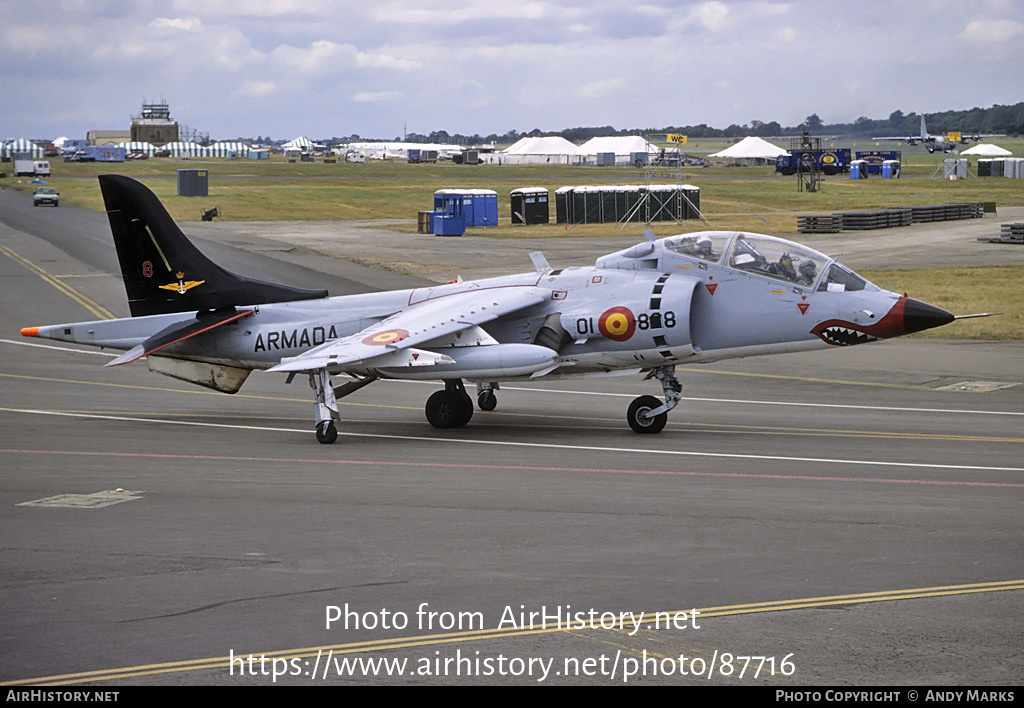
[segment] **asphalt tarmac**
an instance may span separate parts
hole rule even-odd
[[[680,369],[685,398],[660,436],[635,436],[624,421],[629,400],[660,388],[637,377],[502,386],[497,411],[477,413],[463,430],[437,431],[424,420],[423,403],[436,384],[378,382],[343,400],[338,444],[319,446],[312,435],[312,395],[304,381],[257,373],[232,397],[149,373],[144,362],[104,370],[114,354],[18,336],[20,327],[128,314],[105,217],[65,206],[32,210],[27,197],[0,189],[0,507],[2,615],[0,622],[0,684],[107,686],[127,685],[516,684],[795,686],[1013,686],[1020,683],[1024,605],[1024,347],[1020,344],[903,339],[841,350],[749,359]],[[420,284],[420,278],[323,257],[307,244],[223,223],[201,233],[198,245],[228,269],[339,294]],[[417,240],[418,259],[442,262],[457,239]],[[487,260],[519,258],[499,240]]]

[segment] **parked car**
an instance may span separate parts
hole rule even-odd
[[[59,206],[59,194],[54,187],[43,186],[36,189],[33,195],[33,206],[38,206],[48,204],[55,206]]]

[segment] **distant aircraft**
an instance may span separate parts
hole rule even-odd
[[[628,405],[627,422],[636,433],[659,433],[682,396],[676,365],[767,354],[847,346],[915,332],[950,323],[955,316],[939,308],[879,288],[831,258],[790,241],[761,234],[715,231],[655,239],[649,231],[644,242],[597,259],[594,267],[552,268],[541,253],[531,254],[534,272],[399,291],[328,297],[327,293],[258,281],[227,272],[193,247],[149,188],[125,176],[106,175],[99,178],[133,317],[24,328],[21,334],[125,351],[106,366],[122,365],[144,357],[153,371],[228,393],[237,392],[253,369],[306,375],[313,392],[316,439],[323,444],[337,440],[338,400],[381,378],[444,381],[444,387],[427,398],[426,418],[436,428],[457,428],[468,424],[475,408],[462,380],[476,383],[479,408],[494,410],[499,381],[641,374],[660,383],[664,400],[645,394]],[[335,388],[331,376],[350,376],[350,381]]]
[[[926,120],[923,114],[920,118],[920,136],[877,136],[870,139],[875,140],[894,140],[906,142],[913,146],[919,143],[923,143],[929,153],[933,153],[937,150],[944,152],[951,152],[960,144],[969,144],[970,140],[978,141],[987,138],[1006,137],[1001,134],[981,134],[965,135],[959,132],[951,132],[943,136],[928,134],[926,127]]]

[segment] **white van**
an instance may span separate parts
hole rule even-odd
[[[34,161],[33,167],[35,176],[40,177],[49,177],[51,174],[50,162],[43,160],[45,161]]]

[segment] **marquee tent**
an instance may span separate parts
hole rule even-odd
[[[282,149],[286,150],[296,148],[302,150],[307,150],[313,146],[313,144],[311,140],[303,136],[300,136],[282,145]]]
[[[188,142],[179,141],[166,144],[163,149],[170,151],[172,157],[181,157],[185,156],[192,157],[196,157],[202,154],[202,146],[194,142]]]
[[[758,161],[773,161],[780,155],[788,154],[787,151],[772,144],[758,137],[748,136],[739,142],[722,151],[709,155],[709,158],[723,159],[734,164],[758,164]]]
[[[655,146],[651,145],[647,140],[639,136],[620,136],[618,137],[595,137],[583,144],[579,149],[590,158],[595,158],[598,153],[614,153],[618,161],[628,161],[634,153],[657,154],[660,150]]]
[[[31,141],[23,138],[9,142],[3,145],[3,157],[7,159],[11,159],[12,155],[20,153],[30,153],[33,159],[41,159],[43,156],[43,148]]]
[[[1012,152],[992,144],[979,144],[974,147],[963,151],[959,155],[975,155],[992,157],[1003,156],[1011,156]]]
[[[216,157],[241,158],[247,156],[249,148],[245,143],[234,141],[236,142],[219,142],[202,148],[201,156],[208,157]]]
[[[138,153],[143,153],[151,157],[154,155],[158,148],[148,142],[138,141],[121,142],[118,146],[124,148],[127,154]]]
[[[511,146],[498,153],[480,155],[489,164],[576,164],[585,160],[585,155],[580,148],[562,137],[543,137],[523,138]]]

